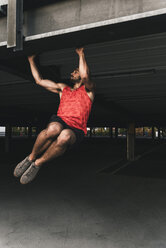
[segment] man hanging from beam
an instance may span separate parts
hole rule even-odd
[[[51,160],[52,160],[61,155],[70,147],[79,144],[87,133],[87,123],[91,109],[94,98],[95,84],[90,79],[89,73],[89,69],[86,62],[83,48],[77,48],[76,51],[79,57],[79,68],[75,69],[71,74],[71,78],[72,86],[70,87],[63,83],[58,83],[47,79],[43,79],[38,70],[35,63],[35,55],[28,57],[32,74],[34,78],[36,83],[41,86],[54,93],[59,94],[60,102],[57,114],[53,114],[50,119],[46,128],[40,132],[33,147],[31,154],[29,155],[22,161],[17,165],[14,171],[14,177],[21,177],[19,181],[23,184],[26,184],[32,181],[36,176],[41,166]]]

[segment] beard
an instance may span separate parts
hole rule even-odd
[[[72,86],[73,88],[75,84],[80,82],[81,78],[80,76],[78,79],[70,78],[70,82]]]

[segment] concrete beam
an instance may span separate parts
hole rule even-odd
[[[63,0],[54,3],[27,11],[24,12],[24,35],[26,41],[34,40],[48,37],[57,36],[69,33],[102,27],[114,24],[126,22],[128,21],[141,19],[147,17],[161,15],[166,13],[166,2],[161,0],[157,1],[154,0],[148,1],[115,0],[102,0],[104,1],[96,0],[84,0],[80,1],[74,0],[69,0],[67,1]],[[5,42],[7,36],[6,19],[5,17],[0,19],[0,25],[1,33],[0,42]]]
[[[56,31],[60,34],[66,32],[79,31],[85,29],[94,28],[117,23],[124,22],[131,20],[143,18],[160,14],[166,13],[166,2],[160,1],[151,0],[149,5],[149,1],[142,1],[120,0],[101,0],[85,0],[79,1],[75,0],[71,0],[65,1],[63,0],[56,3],[50,5],[26,12],[24,16],[25,16],[25,25],[24,32],[26,37],[44,33],[52,32]],[[74,30],[66,30],[70,28],[74,28]]]

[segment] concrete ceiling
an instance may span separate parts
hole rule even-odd
[[[132,32],[135,23],[135,27],[140,28],[144,26],[142,21],[136,22],[112,28],[116,31],[110,34],[115,37],[109,40],[106,30],[101,34],[106,34],[106,39],[103,37],[104,42],[101,42],[101,36],[96,42],[85,42],[85,51],[86,57],[93,79],[96,84],[96,95],[91,116],[89,120],[89,125],[96,126],[107,126],[114,125],[125,126],[131,121],[135,121],[137,126],[142,125],[157,125],[166,126],[166,117],[165,113],[166,103],[166,32],[162,26],[162,32],[155,32],[152,27],[153,32],[147,32],[147,26],[141,33],[136,31]],[[60,42],[57,49],[57,47],[53,49],[53,45],[49,46],[50,40],[45,39],[44,43],[40,40],[31,43],[32,47],[25,44],[25,52],[12,55],[8,53],[5,60],[6,48],[3,52],[0,63],[0,111],[1,115],[0,119],[1,125],[10,122],[21,125],[43,121],[47,121],[52,112],[56,112],[59,102],[58,96],[50,92],[35,84],[32,79],[28,63],[25,55],[36,47],[35,51],[39,51],[38,59],[41,65],[41,69],[50,79],[54,78],[58,80],[56,76],[58,71],[60,71],[62,79],[68,79],[72,71],[78,64],[78,59],[74,47],[65,45],[61,47]],[[122,38],[122,36],[124,26],[127,31]],[[162,15],[160,21],[164,18]],[[72,34],[70,39],[72,42]],[[155,30],[160,30],[155,27]],[[44,46],[48,44],[48,47]]]

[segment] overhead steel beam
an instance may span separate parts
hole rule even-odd
[[[17,51],[24,49],[23,48],[23,8],[23,0],[8,0],[8,5],[7,24],[7,47],[9,48],[13,47],[14,49],[12,50]]]

